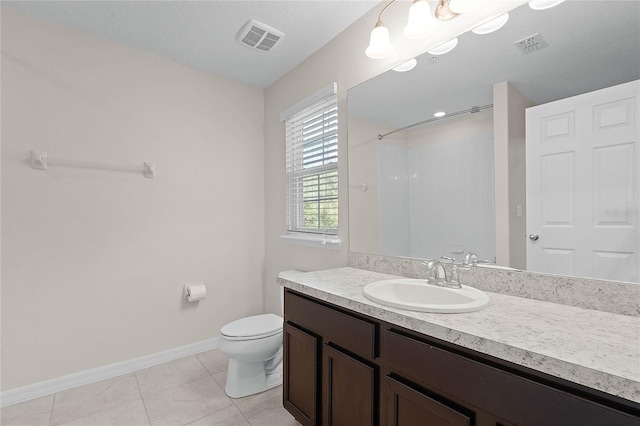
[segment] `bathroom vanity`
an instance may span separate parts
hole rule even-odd
[[[491,304],[482,311],[460,314],[430,314],[384,307],[366,299],[362,294],[363,285],[394,276],[353,268],[337,269],[306,273],[290,271],[281,274],[278,281],[285,286],[284,362],[284,406],[302,425],[640,425],[640,335],[640,318],[490,292]]]

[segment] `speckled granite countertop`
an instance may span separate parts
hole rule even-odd
[[[382,306],[365,298],[361,290],[367,283],[399,277],[348,267],[312,272],[287,271],[280,273],[278,282],[286,287],[341,307],[449,342],[630,400],[640,403],[640,318],[489,292],[490,306],[480,311],[461,314],[436,314],[415,312]]]

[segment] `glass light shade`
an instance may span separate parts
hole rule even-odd
[[[449,8],[452,12],[460,14],[469,12],[477,8],[485,2],[485,0],[449,0]]]
[[[531,9],[538,10],[543,10],[551,8],[556,6],[565,1],[566,0],[533,0],[529,2],[529,7],[530,5]]]
[[[451,20],[455,18],[459,15],[451,11],[449,7],[448,0],[440,0],[435,10],[434,14],[437,19],[441,21],[447,21]]]
[[[459,39],[455,38],[453,39],[448,41],[428,51],[429,54],[436,55],[442,55],[447,53],[454,49],[458,44],[458,40]]]
[[[509,18],[509,13],[504,14],[499,16],[477,27],[472,30],[473,33],[482,35],[483,34],[488,34],[492,32],[496,31],[501,28],[505,25]]]
[[[389,30],[380,23],[372,30],[370,37],[370,43],[365,52],[367,56],[373,59],[382,59],[392,54],[394,49],[393,45],[390,43]]]
[[[401,72],[405,72],[410,70],[414,68],[417,64],[417,59],[413,58],[391,69],[395,70],[393,71]]]
[[[404,35],[410,39],[417,39],[426,37],[435,30],[435,21],[431,15],[431,10],[429,4],[426,0],[416,0],[409,9],[408,23],[404,29]]]

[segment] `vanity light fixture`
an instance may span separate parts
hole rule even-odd
[[[459,14],[468,13],[482,5],[486,0],[449,0],[449,9],[453,12]]]
[[[404,35],[409,39],[417,39],[426,37],[436,29],[437,25],[436,18],[441,21],[451,20],[459,15],[473,10],[484,4],[488,0],[439,0],[433,16],[428,0],[414,0],[410,7],[407,24],[404,29]],[[376,24],[370,35],[370,42],[364,53],[372,59],[382,59],[388,57],[395,51],[390,39],[389,31],[384,25],[381,18],[386,9],[397,0],[392,0],[380,10]],[[509,18],[507,13],[475,28],[473,32],[477,34],[485,34],[495,31],[503,26]],[[456,47],[459,39],[455,38],[432,49],[428,52],[433,55],[441,55],[447,53]],[[530,4],[534,9],[536,3],[553,3],[557,4],[565,0],[531,0]]]
[[[417,60],[413,58],[393,68],[392,69],[397,72],[404,72],[412,70],[417,64]]]
[[[476,34],[482,35],[491,33],[503,27],[507,22],[509,18],[509,13],[504,14],[499,16],[473,29],[472,32]]]
[[[388,29],[384,26],[382,22],[379,20],[370,36],[370,43],[365,52],[367,56],[373,59],[382,59],[392,54],[394,50],[393,46],[390,42]]]
[[[443,21],[448,21],[456,18],[459,14],[455,13],[450,9],[449,4],[449,0],[439,0],[439,3],[435,11],[435,16],[438,20]]]
[[[454,38],[428,51],[429,54],[436,55],[442,55],[447,53],[451,51],[457,46],[458,42],[458,38]]]
[[[382,59],[387,57],[393,53],[394,49],[393,45],[390,43],[389,32],[381,20],[381,16],[388,7],[397,0],[391,0],[382,10],[380,13],[376,24],[370,35],[370,41],[369,45],[365,51],[365,54],[372,59]]]
[[[434,117],[440,118],[445,116],[446,114],[445,112],[441,111],[434,113]]]
[[[551,8],[556,6],[564,2],[566,0],[531,0],[529,3],[530,8],[536,10],[543,10]]]
[[[431,9],[427,0],[415,0],[409,9],[408,22],[404,30],[404,35],[409,39],[418,39],[426,37],[435,30],[435,20],[431,14]]]

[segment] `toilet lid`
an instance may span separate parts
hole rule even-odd
[[[282,331],[283,323],[283,318],[274,314],[261,314],[240,319],[232,322],[222,327],[220,334],[231,337],[260,337],[277,333]]]

